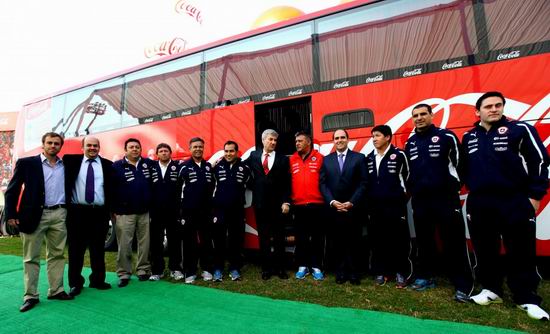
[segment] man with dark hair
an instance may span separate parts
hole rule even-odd
[[[315,280],[324,280],[322,269],[324,245],[324,222],[325,213],[324,200],[319,187],[319,176],[324,157],[315,149],[310,136],[304,132],[298,132],[295,136],[296,151],[290,158],[291,188],[291,197],[296,229],[296,240],[295,259],[298,266],[298,270],[295,275],[296,279],[304,279],[310,272]]]
[[[285,240],[284,227],[284,215],[288,214],[290,207],[290,184],[289,161],[286,156],[275,151],[279,134],[274,129],[265,129],[261,135],[263,149],[252,152],[246,162],[250,168],[254,177],[253,190],[253,201],[260,245],[262,274],[262,280],[269,280],[274,273],[281,279],[289,279],[286,270],[284,247]]]
[[[61,159],[57,155],[63,146],[63,139],[58,133],[48,132],[42,138],[42,153],[36,156],[22,158],[17,161],[13,176],[5,193],[5,211],[8,224],[19,229],[23,246],[24,280],[24,302],[20,308],[20,312],[26,312],[39,303],[38,282],[40,267],[40,256],[41,246],[45,239],[46,245],[48,283],[49,281],[48,299],[69,300],[74,298],[64,291],[63,280],[64,264],[64,251],[67,233],[65,224],[66,216],[65,184],[64,167]],[[25,190],[21,191],[24,184]]]
[[[125,157],[113,163],[114,174],[114,197],[113,210],[116,215],[116,221],[115,228],[118,246],[117,263],[117,272],[119,279],[118,287],[124,287],[128,285],[132,272],[132,245],[135,233],[137,240],[137,255],[136,272],[140,281],[147,281],[151,275],[151,268],[149,260],[150,237],[149,224],[150,218],[149,214],[152,198],[152,184],[158,181],[158,175],[150,159],[141,157],[142,149],[140,141],[134,138],[130,138],[125,141]]]
[[[446,270],[455,288],[455,301],[464,302],[469,301],[469,295],[473,288],[473,276],[468,257],[464,222],[459,195],[461,184],[457,171],[461,162],[460,157],[459,141],[454,133],[448,130],[439,128],[433,125],[433,117],[431,105],[419,104],[412,109],[412,117],[415,127],[415,133],[406,141],[405,150],[409,163],[410,170],[407,187],[412,196],[412,205],[418,251],[416,274],[417,278],[411,287],[415,290],[422,291],[436,286],[433,278],[436,269],[437,239],[436,232],[439,232]]]
[[[396,275],[396,288],[402,289],[406,287],[408,277],[411,272],[411,263],[408,257],[410,250],[410,236],[407,219],[407,198],[405,186],[405,181],[408,177],[408,163],[404,152],[391,144],[392,134],[391,128],[387,125],[377,125],[371,131],[374,149],[367,157],[367,188],[366,193],[369,216],[369,237],[372,247],[371,268],[375,275],[375,282],[381,286],[386,284],[388,277]]]
[[[243,244],[245,226],[244,217],[245,191],[252,179],[250,168],[238,157],[238,144],[233,141],[227,141],[224,145],[224,158],[214,167],[213,174],[216,182],[216,186],[213,198],[213,230],[214,252],[214,281],[222,281],[226,257],[229,263],[229,276],[233,281],[240,280],[241,276],[240,272],[242,265],[242,261],[241,252]]]
[[[181,226],[178,220],[179,206],[179,202],[181,194],[178,188],[178,176],[183,162],[176,160],[172,160],[172,151],[170,146],[165,143],[159,143],[156,148],[156,154],[158,161],[153,161],[153,167],[157,172],[159,181],[153,183],[152,194],[152,204],[150,212],[151,217],[150,226],[150,241],[152,276],[148,279],[151,281],[159,281],[164,275],[165,266],[164,257],[164,239],[166,234],[168,250],[170,276],[178,281],[184,278],[182,266],[182,249]]]
[[[362,233],[360,210],[361,204],[364,200],[366,180],[365,156],[348,148],[349,137],[345,129],[337,129],[332,136],[337,150],[324,158],[320,174],[320,189],[326,203],[331,207],[331,225],[330,230],[333,235],[336,265],[336,284],[344,284],[348,279],[352,285],[360,285],[360,271],[358,257]]]
[[[111,208],[113,175],[112,162],[99,156],[100,143],[97,138],[90,136],[82,138],[82,148],[83,154],[67,154],[62,157],[65,166],[66,184],[66,189],[68,204],[67,225],[69,250],[69,271],[68,276],[71,289],[69,293],[73,296],[79,295],[83,287],[85,280],[81,273],[83,268],[85,251],[89,248],[90,263],[92,271],[89,277],[89,287],[101,290],[110,289],[111,285],[105,282],[106,271],[105,266],[105,240],[109,225]]]
[[[211,222],[210,218],[211,212],[211,205],[214,183],[211,164],[203,159],[204,148],[204,140],[198,137],[190,139],[189,146],[192,158],[182,164],[178,177],[178,193],[182,194],[181,205],[181,219],[183,238],[183,251],[185,275],[185,283],[190,284],[195,282],[197,269],[200,257],[200,266],[202,270],[202,277],[204,281],[210,281],[214,278],[211,273],[212,269],[212,245]]]
[[[503,115],[506,101],[500,92],[489,92],[484,94],[477,100],[475,113],[481,120],[463,136],[465,161],[463,170],[465,182],[470,192],[467,201],[467,214],[470,234],[474,245],[479,267],[479,280],[483,288],[481,292],[471,298],[476,304],[483,305],[502,302],[504,276],[513,295],[514,302],[532,318],[542,320],[549,320],[549,314],[540,307],[542,298],[535,293],[540,280],[536,270],[536,216],[541,200],[547,191],[549,158],[546,150],[535,128],[525,122],[510,120]],[[507,253],[504,258],[500,253],[502,245]]]

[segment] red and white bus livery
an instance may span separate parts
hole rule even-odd
[[[124,140],[131,136],[141,140],[145,152],[152,155],[157,144],[164,141],[173,147],[177,159],[188,156],[187,142],[192,137],[199,136],[205,139],[205,154],[212,162],[222,157],[224,141],[231,140],[238,142],[244,158],[261,142],[259,136],[265,128],[275,128],[280,134],[278,151],[290,155],[294,150],[294,133],[300,130],[310,131],[321,153],[327,154],[333,150],[332,133],[337,128],[348,129],[353,150],[368,154],[373,148],[369,132],[375,124],[388,124],[394,132],[394,144],[402,148],[412,132],[411,108],[420,102],[433,105],[436,125],[452,129],[459,137],[475,123],[474,105],[478,97],[486,91],[500,90],[507,98],[505,116],[528,122],[536,127],[546,147],[550,144],[550,1],[474,0],[365,1],[352,2],[219,41],[45,97],[26,104],[20,114],[16,131],[15,154],[19,157],[37,153],[40,149],[40,136],[47,131],[62,132],[66,138],[64,153],[80,151],[80,137],[93,133],[102,143],[102,155],[110,159],[122,158]],[[548,196],[543,199],[537,222],[537,251],[539,255],[550,256],[550,209]],[[251,218],[247,227],[248,237],[255,235],[254,223]]]

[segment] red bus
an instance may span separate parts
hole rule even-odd
[[[327,155],[333,148],[331,136],[335,128],[348,128],[352,148],[365,154],[371,151],[370,129],[376,124],[388,124],[395,133],[394,143],[401,148],[414,129],[410,118],[412,106],[422,102],[433,105],[436,125],[453,129],[459,137],[476,121],[473,107],[477,98],[485,91],[499,90],[509,99],[504,112],[509,117],[523,120],[535,125],[546,147],[550,142],[550,22],[550,2],[537,0],[428,0],[408,1],[404,0],[366,1],[352,2],[229,38],[134,68],[35,100],[25,105],[18,119],[14,154],[19,157],[38,153],[40,149],[40,136],[47,131],[62,132],[67,139],[63,152],[79,152],[81,136],[94,133],[102,142],[102,155],[113,160],[123,157],[123,141],[130,136],[139,138],[147,154],[152,155],[157,144],[164,141],[174,147],[177,158],[187,157],[187,140],[198,135],[205,139],[205,154],[212,161],[221,157],[224,142],[230,139],[239,142],[244,158],[261,142],[259,136],[265,128],[276,128],[280,134],[278,151],[287,154],[294,152],[293,135],[298,129],[311,132],[321,152]],[[539,255],[550,256],[550,208],[547,195],[538,216],[537,249]],[[250,219],[247,228],[248,239],[254,245],[255,223]]]

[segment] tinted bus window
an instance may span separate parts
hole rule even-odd
[[[311,37],[313,24],[308,22],[219,47],[205,52],[205,59],[207,63],[206,78],[206,103],[210,104],[233,99],[298,87],[310,86],[312,82],[312,52]]]

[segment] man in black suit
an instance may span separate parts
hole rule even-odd
[[[25,287],[24,302],[20,309],[21,313],[31,309],[39,302],[38,283],[40,267],[40,256],[41,246],[45,238],[46,244],[48,281],[49,281],[48,299],[69,300],[74,298],[66,293],[63,286],[64,258],[63,254],[67,235],[65,223],[66,216],[64,178],[64,167],[62,161],[57,155],[63,145],[64,140],[58,133],[48,132],[42,138],[42,147],[43,151],[40,155],[18,159],[13,175],[5,194],[5,210],[8,222],[11,226],[19,228],[23,246],[24,278]],[[23,184],[25,189],[21,195]],[[21,197],[20,203],[18,208],[18,202]]]
[[[68,204],[67,226],[69,251],[69,271],[68,275],[70,290],[69,294],[73,296],[79,295],[83,287],[85,280],[81,273],[83,267],[86,248],[89,248],[91,271],[89,278],[89,287],[101,290],[109,289],[111,285],[105,282],[105,268],[104,247],[110,216],[110,208],[112,180],[112,161],[99,157],[100,141],[94,137],[85,137],[82,141],[82,149],[84,154],[70,154],[63,157],[65,168],[65,182]]]
[[[254,176],[253,189],[253,205],[255,209],[255,213],[260,245],[262,273],[262,279],[268,280],[274,272],[282,279],[288,279],[284,261],[284,215],[288,214],[290,206],[290,184],[289,161],[287,156],[275,152],[278,134],[275,130],[267,129],[262,134],[263,149],[252,152],[246,162]]]
[[[349,279],[351,284],[360,285],[359,265],[357,260],[362,232],[362,228],[358,212],[366,190],[366,167],[364,155],[348,149],[348,132],[342,129],[335,131],[333,135],[336,151],[325,157],[320,174],[320,188],[326,203],[330,206],[332,214],[332,233],[334,240],[334,246],[336,266],[336,283],[340,284],[344,283]]]

